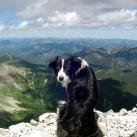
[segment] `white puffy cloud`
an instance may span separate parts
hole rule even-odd
[[[114,29],[120,28],[127,29],[132,29],[137,28],[137,10],[134,10],[122,9],[120,10],[112,11],[101,14],[91,18],[85,18],[83,17],[75,11],[69,11],[63,12],[57,11],[51,16],[46,17],[48,18],[39,17],[35,19],[31,19],[24,21],[17,25],[12,25],[6,26],[2,24],[0,24],[0,32],[6,29],[7,30],[15,30],[19,31],[28,30],[37,30],[35,31],[42,30],[47,28],[60,27],[71,27],[69,26],[76,27],[83,27],[98,28],[102,28],[106,27]]]
[[[78,23],[80,23],[81,17],[80,19],[80,15],[76,12],[75,11],[71,12],[66,12],[64,13],[57,11],[56,10],[55,14],[56,15],[48,18],[50,22],[51,22],[58,25],[58,26],[63,25],[74,25]]]
[[[73,28],[81,27],[82,28],[93,28],[114,29],[130,29],[137,30],[137,0],[0,0],[0,9],[1,13],[0,29],[0,33],[3,34],[5,33],[5,36],[11,33],[15,33],[21,34],[25,32],[39,32],[51,28],[55,28],[61,27],[64,29],[72,27]]]
[[[47,23],[42,24],[42,28],[46,28],[50,26],[50,24],[46,22]]]
[[[36,31],[43,28],[48,27],[48,24],[46,27],[46,23],[48,23],[42,18],[38,18],[36,19],[35,19],[27,21],[22,21],[21,23],[17,25],[15,25],[11,26],[13,25],[9,26],[10,31],[11,30],[21,31],[30,30],[35,30]]]
[[[0,32],[1,32],[6,29],[19,31],[20,30],[27,30],[31,29],[36,30],[45,29],[51,27],[59,27],[66,26],[71,27],[69,26],[78,27],[83,27],[100,28],[104,27],[113,28],[117,29],[115,28],[121,27],[125,29],[130,29],[137,28],[137,11],[135,8],[134,10],[136,1],[134,0],[127,0],[126,2],[120,1],[118,6],[118,0],[101,0],[103,1],[97,0],[72,0],[68,1],[62,0],[29,0],[28,4],[28,6],[26,0],[24,6],[22,2],[23,1],[25,0],[15,0],[13,1],[17,1],[18,4],[21,3],[21,8],[16,11],[17,18],[21,18],[21,20],[25,20],[19,23],[21,24],[11,24],[6,23],[6,25],[2,24],[0,24]],[[15,7],[12,3],[10,7]],[[11,0],[15,5],[17,4],[12,1],[14,0]],[[0,0],[0,3],[4,5],[4,1],[3,4]],[[134,9],[130,8],[128,9],[128,6],[133,8]],[[119,7],[124,7],[123,9]],[[0,9],[1,9],[1,5],[0,4]],[[137,8],[137,3],[136,5]]]
[[[37,18],[36,21],[37,23],[42,24],[44,23],[44,19],[40,17],[41,18]]]
[[[128,10],[122,9],[120,10],[119,10],[111,12],[106,13],[98,16],[97,19],[99,21],[107,25],[114,27],[122,27],[126,29],[129,28],[127,29],[137,26],[137,10]]]
[[[98,19],[102,21],[115,23],[116,22],[133,22],[137,20],[137,10],[126,10],[122,9],[122,10],[110,12],[99,16]]]
[[[26,21],[24,21],[17,25],[10,25],[9,28],[11,30],[33,30],[40,30],[48,28],[59,27],[65,26],[65,27],[69,26],[68,27],[72,26],[73,27],[84,27],[99,28],[106,27],[114,29],[120,28],[120,27],[124,29],[130,29],[137,28],[137,10],[127,10],[121,9],[123,10],[118,10],[111,12],[104,13],[95,17],[91,18],[84,18],[75,11],[71,11],[63,12],[56,11],[53,15],[46,18],[40,17]],[[4,29],[5,27],[4,25],[0,25],[0,31]]]
[[[33,18],[38,17],[44,14],[45,16],[45,7],[47,3],[47,0],[39,0],[35,2],[34,2],[29,5],[23,10],[18,12],[17,15],[18,16],[26,18]]]
[[[29,22],[28,21],[24,21],[15,28],[18,30],[23,30],[28,29],[29,25]]]
[[[40,29],[50,27],[74,26],[81,27],[81,26],[86,27],[98,27],[96,28],[110,26],[113,28],[119,27],[128,28],[137,27],[137,1],[135,0],[120,0],[122,1],[116,0],[9,0],[3,0],[5,1],[0,1],[0,10],[4,9],[10,11],[15,12],[15,17],[25,21],[17,25],[15,24],[6,23],[6,25],[13,26],[13,28],[17,28],[19,30],[23,30],[32,28],[33,29]],[[1,25],[1,29],[3,29],[2,27]],[[16,18],[15,20],[16,23]]]
[[[0,32],[4,31],[6,28],[7,27],[3,24],[0,24]]]

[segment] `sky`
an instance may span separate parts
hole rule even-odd
[[[35,37],[39,37],[46,38],[44,37],[75,38],[109,38],[114,39],[112,38],[127,39],[137,39],[137,0],[0,0],[0,38],[14,38]]]

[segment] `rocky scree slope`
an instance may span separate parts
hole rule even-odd
[[[111,110],[105,113],[95,110],[95,112],[98,116],[97,121],[100,128],[104,135],[103,137],[137,137],[137,106],[132,109],[133,110],[128,111],[125,109],[124,108],[120,110],[120,111],[116,113]],[[30,123],[25,123],[23,122],[15,125],[11,125],[8,129],[4,129],[0,128],[0,137],[56,137],[56,122],[57,114],[55,113],[46,113],[40,116],[39,117],[39,121],[31,120]]]

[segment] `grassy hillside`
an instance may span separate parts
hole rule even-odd
[[[35,118],[40,114],[44,113],[46,110],[44,104],[41,99],[37,98],[34,99],[30,94],[24,93],[23,91],[16,89],[14,86],[6,84],[0,87],[0,96],[4,96],[3,101],[1,98],[0,103],[3,104],[3,109],[1,106],[0,111],[1,113],[5,113],[5,115],[0,115],[0,126],[8,126],[12,123],[16,123],[20,121],[26,121],[30,119],[31,118]],[[14,103],[12,102],[15,102],[14,105],[10,105]],[[9,101],[9,98],[13,98],[11,99]],[[4,108],[7,107],[7,109]],[[14,106],[15,108],[12,107]]]
[[[39,115],[48,111],[55,111],[56,105],[56,101],[55,103],[53,95],[51,92],[47,92],[47,88],[48,82],[46,78],[49,77],[45,74],[48,73],[44,70],[42,71],[43,68],[41,66],[32,64],[24,61],[14,60],[6,60],[4,59],[0,65],[0,72],[1,70],[0,79],[1,79],[0,84],[0,127],[6,127],[10,125],[11,124],[17,123],[21,121],[27,121],[33,118],[36,119]],[[1,60],[4,58],[2,56]]]

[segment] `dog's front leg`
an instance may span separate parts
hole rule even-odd
[[[65,113],[66,108],[67,104],[65,101],[59,101],[58,103],[58,107],[57,111],[58,119],[60,119],[60,121]]]

